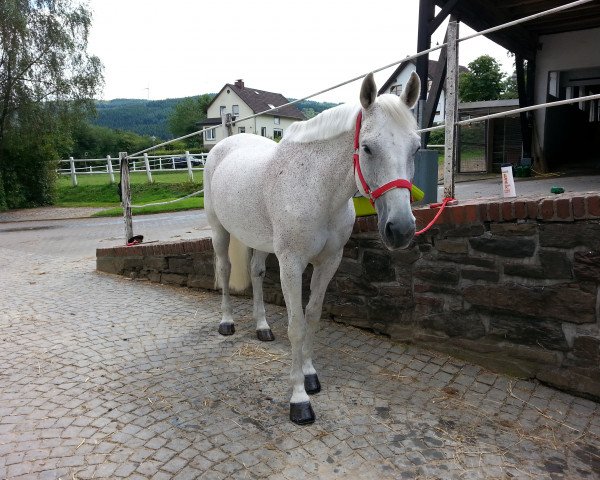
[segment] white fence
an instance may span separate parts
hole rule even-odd
[[[207,154],[191,154],[187,150],[184,154],[172,155],[150,155],[146,153],[140,156],[129,157],[131,172],[146,172],[149,182],[153,182],[152,173],[163,172],[168,173],[186,171],[191,182],[194,178],[194,171],[203,171]],[[111,183],[115,183],[115,171],[119,172],[120,160],[109,155],[105,158],[95,159],[75,159],[71,157],[65,160],[60,160],[59,167],[56,172],[60,175],[67,175],[71,177],[72,186],[77,186],[77,175],[107,175]]]

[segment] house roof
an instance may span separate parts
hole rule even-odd
[[[380,88],[378,94],[384,93],[390,86],[394,84],[396,78],[404,68],[410,64],[416,65],[415,60],[410,60],[404,61],[398,65],[398,66],[386,81]],[[429,60],[428,71],[428,76],[431,80],[435,75],[438,68],[439,62],[435,60]],[[469,72],[468,68],[463,66],[459,66],[459,73]]]
[[[236,84],[226,84],[210,103],[209,107],[214,103],[219,96],[225,89],[229,89],[236,93],[248,106],[255,114],[263,112],[266,115],[279,116],[301,120],[305,120],[305,116],[295,105],[291,105],[269,112],[271,106],[276,107],[289,103],[289,100],[281,94],[257,89],[245,86],[243,81],[237,81]]]
[[[522,24],[488,34],[487,37],[511,51],[520,54],[526,58],[534,58],[538,45],[538,36],[600,27],[600,2],[593,1],[555,14],[534,19]],[[506,0],[502,1],[488,0],[433,0],[436,5],[441,8],[447,4],[452,6],[449,13],[453,15],[460,21],[478,31],[547,10],[569,2],[562,0]]]

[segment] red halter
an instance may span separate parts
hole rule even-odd
[[[412,189],[412,184],[408,180],[398,179],[391,181],[371,191],[365,180],[361,170],[359,158],[359,138],[362,119],[362,109],[357,116],[354,140],[354,152],[353,156],[355,173],[357,173],[362,186],[365,193],[369,199],[371,204],[374,206],[374,201],[385,193],[394,188],[401,188],[408,189],[410,193]],[[411,202],[412,200],[412,193],[411,195]]]

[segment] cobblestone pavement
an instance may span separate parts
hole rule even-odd
[[[233,337],[220,337],[217,332],[220,302],[219,295],[134,281],[95,273],[93,258],[61,254],[36,254],[22,243],[0,247],[0,463],[0,478],[53,479],[123,478],[140,479],[184,479],[261,478],[282,479],[513,478],[591,479],[600,477],[600,405],[528,381],[518,381],[448,357],[401,344],[346,326],[325,322],[318,334],[316,363],[324,390],[312,398],[318,422],[302,428],[287,421],[289,349],[284,309],[266,306],[276,342],[260,344],[255,337],[249,299],[234,298],[238,329]]]

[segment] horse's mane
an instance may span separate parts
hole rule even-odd
[[[302,143],[330,139],[355,128],[356,118],[361,107],[357,104],[344,104],[324,111],[310,120],[294,123],[285,131],[284,138],[288,141]],[[412,113],[400,100],[398,96],[389,94],[384,94],[377,97],[377,103],[382,107],[386,114],[393,118],[400,125],[415,129],[417,125]]]

